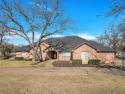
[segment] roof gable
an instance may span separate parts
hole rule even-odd
[[[75,50],[82,46],[86,44],[88,46],[96,50],[97,50],[97,49],[86,43],[84,43],[80,45],[73,49],[74,50]]]

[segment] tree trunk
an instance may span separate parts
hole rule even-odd
[[[124,69],[124,51],[123,53],[123,71]]]
[[[124,57],[123,59],[123,71],[124,69]]]
[[[36,51],[34,47],[33,52],[32,63],[33,64],[35,64],[36,58]]]
[[[42,55],[42,51],[40,46],[40,60],[43,61]]]
[[[36,59],[37,58],[40,63],[41,61],[40,57],[38,53],[36,53],[36,57],[37,55]]]

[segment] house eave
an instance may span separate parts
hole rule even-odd
[[[97,50],[97,52],[102,53],[100,52],[105,53],[103,52],[108,53],[116,53],[116,51],[103,51]]]

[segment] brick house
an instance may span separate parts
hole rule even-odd
[[[110,63],[114,62],[115,55],[115,51],[111,48],[95,42],[93,41],[89,41],[84,39],[77,36],[65,36],[67,37],[55,38],[51,38],[47,39],[40,43],[40,47],[38,51],[38,55],[40,55],[40,52],[42,56],[39,56],[43,59],[41,60],[57,59],[59,61],[69,61],[73,59],[81,59],[83,63],[83,64],[87,64],[89,59],[98,59],[102,61],[100,62],[106,63]],[[32,59],[32,48],[31,50],[29,44],[28,46],[20,47],[16,49],[16,57],[23,57],[27,59]]]

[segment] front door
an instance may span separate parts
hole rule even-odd
[[[84,63],[88,63],[89,57],[89,52],[81,52],[81,56],[83,64]]]

